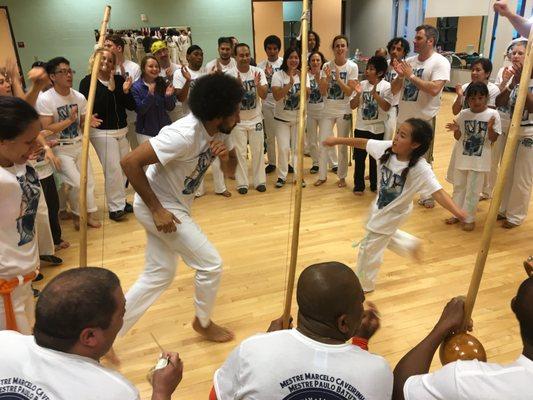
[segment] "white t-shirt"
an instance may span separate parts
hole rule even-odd
[[[175,72],[180,69],[181,69],[181,66],[178,64],[171,62],[170,63],[170,68],[173,75],[174,77]],[[159,75],[160,76],[166,79],[168,79],[166,73],[166,69],[162,68],[161,69]]]
[[[521,136],[528,136],[533,135],[533,113],[528,112],[527,105],[523,112],[521,121],[520,126],[521,126],[520,133]],[[509,108],[510,106],[509,115],[510,120],[514,111],[519,89],[519,85],[516,85],[514,89],[511,92],[509,98]],[[530,79],[528,89],[528,93],[533,93],[533,79]]]
[[[33,336],[25,335],[12,331],[0,331],[0,340],[0,398],[18,399],[61,400],[94,400],[98,399],[115,400],[135,400],[140,398],[137,389],[118,372],[104,367],[93,359],[73,354],[66,353],[41,347],[36,344]]]
[[[261,106],[262,102],[257,93],[254,77],[256,73],[260,73],[260,85],[264,86],[268,84],[264,71],[259,68],[254,66],[250,66],[248,72],[245,73],[239,72],[237,68],[231,69],[226,72],[226,74],[236,78],[239,74],[245,92],[242,101],[241,100],[240,113],[241,123],[257,124],[259,122],[263,119]]]
[[[301,87],[300,82],[300,71],[293,78],[294,84],[284,98],[276,101],[276,106],[274,112],[274,117],[283,121],[294,122],[298,121],[298,116],[300,105],[300,91]],[[282,70],[281,70],[273,74],[271,87],[282,87],[290,82],[290,76]],[[306,80],[306,85],[308,89],[310,86],[309,78],[307,75]]]
[[[533,378],[533,361],[521,355],[515,362],[507,365],[481,362],[477,360],[469,361],[459,361],[447,364],[436,372],[423,375],[412,376],[406,381],[403,391],[406,400],[438,400],[442,399],[495,400],[531,400],[533,396],[532,386]]]
[[[211,153],[209,145],[212,141],[217,140],[224,142],[228,150],[233,149],[233,144],[229,135],[219,133],[212,137],[208,134],[203,125],[193,114],[189,114],[170,125],[163,127],[157,136],[150,139],[150,143],[156,154],[159,162],[148,167],[146,173],[150,186],[164,207],[173,208],[177,207],[190,214],[190,208],[197,190],[203,179],[205,173],[215,158]],[[136,202],[141,199],[136,194]]]
[[[137,81],[141,76],[141,71],[140,66],[136,63],[130,60],[125,59],[123,63],[124,69],[128,76],[132,78],[133,82]],[[115,74],[120,75],[121,75],[121,70],[119,66],[117,65],[116,67]],[[126,79],[126,77],[123,78]]]
[[[236,62],[234,58],[230,58],[230,62],[226,65],[224,65],[220,63],[221,68],[221,72],[225,73],[226,72],[231,69],[236,68]],[[217,58],[213,60],[212,60],[206,64],[206,69],[208,73],[211,73],[217,66],[217,62],[218,58]]]
[[[497,107],[498,112],[499,111],[502,124],[506,124],[506,125],[510,124],[510,109],[509,105],[504,105],[506,106],[501,106]],[[499,87],[497,88],[499,88],[503,80],[503,71],[504,71],[506,67],[501,67],[498,72],[494,83]],[[502,133],[507,135],[507,132]],[[511,81],[512,80],[512,76],[510,80]]]
[[[476,114],[469,109],[463,109],[455,119],[460,128],[461,132],[461,137],[456,142],[454,146],[455,162],[455,169],[462,170],[468,170],[482,172],[489,172],[491,168],[491,142],[488,136],[488,121],[493,117],[495,118],[494,129],[496,133],[501,134],[501,123],[499,114],[495,109],[488,108],[484,111]]]
[[[437,114],[441,104],[441,91],[437,96],[433,96],[420,90],[406,78],[402,87],[399,106],[398,123],[404,122],[406,119],[414,117],[426,120],[432,119]],[[413,74],[425,81],[450,81],[451,66],[449,61],[444,57],[435,51],[426,61],[419,61],[418,56],[412,56],[405,61],[413,67]]]
[[[355,399],[390,400],[392,392],[392,372],[386,360],[380,356],[374,355],[351,344],[329,345],[315,341],[292,329],[253,336],[243,341],[228,357],[222,367],[215,372],[214,386],[218,400],[260,399],[265,400],[343,399]]]
[[[310,92],[308,100],[308,108],[307,106],[308,115],[313,118],[320,118],[324,109],[324,99],[319,89],[319,81],[317,81],[315,75],[309,73],[308,75],[310,83]]]
[[[349,59],[343,66],[336,66],[334,60],[326,63],[323,66],[321,74],[321,78],[326,77],[325,70],[328,65],[332,71],[332,79],[329,83],[327,94],[325,97],[325,102],[324,115],[328,117],[340,117],[350,113],[351,116],[350,100],[350,96],[345,95],[341,88],[337,83],[334,77],[333,72],[335,65],[339,72],[339,78],[347,85],[349,81],[358,81],[358,65]]]
[[[385,126],[384,122],[388,120],[388,111],[384,111],[373,97],[371,93],[374,87],[368,80],[361,81],[362,92],[360,98],[360,103],[358,107],[357,114],[356,129],[371,132],[375,134],[380,134],[385,132]],[[387,103],[392,104],[393,100],[390,83],[382,79],[377,85],[376,91]]]
[[[53,87],[45,92],[40,93],[37,100],[36,107],[39,114],[45,116],[53,116],[53,122],[56,123],[70,118],[71,109],[76,105],[78,109],[78,116],[77,120],[62,131],[52,136],[62,142],[71,142],[81,140],[82,132],[80,126],[80,119],[86,112],[87,101],[81,93],[71,88],[69,95],[65,96],[60,95]]]
[[[181,67],[174,72],[173,77],[173,84],[174,88],[178,89],[182,89],[186,82],[186,80],[183,75]],[[194,84],[195,80],[208,73],[205,67],[201,67],[199,70],[195,71],[188,67],[187,69],[191,76],[191,80],[189,88],[189,96]],[[188,101],[184,101],[182,104],[184,115],[189,113]]]
[[[494,108],[496,107],[495,103],[496,97],[500,94],[500,90],[498,86],[492,82],[488,82],[487,86],[489,93],[489,97],[487,105],[490,107]],[[462,109],[467,109],[469,108],[466,97],[466,91],[470,83],[466,83],[462,85],[463,95],[463,105]]]
[[[272,75],[266,76],[268,83],[268,93],[266,98],[263,102],[263,107],[267,107],[274,108],[276,103],[273,97],[271,89],[271,83],[273,74],[281,69],[281,66],[283,61],[283,57],[279,57],[275,62],[271,62],[267,59],[260,62],[257,67],[265,71],[267,64],[271,66],[273,71]]]
[[[413,200],[416,194],[422,192],[432,194],[442,188],[430,166],[423,157],[410,169],[405,180],[401,176],[403,171],[408,165],[408,161],[399,161],[395,154],[391,154],[386,163],[382,164],[379,160],[386,150],[392,146],[392,141],[368,140],[366,150],[372,157],[378,161],[378,194],[371,206],[370,214],[366,228],[374,233],[393,234],[411,211]]]
[[[11,167],[0,167],[0,186],[1,190],[0,203],[0,279],[8,279],[34,271],[39,265],[39,257],[36,236],[35,220],[41,192],[40,182],[36,171],[28,164],[16,164]],[[0,356],[1,365],[6,364]]]

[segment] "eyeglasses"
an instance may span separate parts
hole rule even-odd
[[[65,74],[65,75],[69,74],[73,75],[77,72],[71,69],[60,69],[55,71],[54,74]]]

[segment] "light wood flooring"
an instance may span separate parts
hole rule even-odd
[[[159,350],[148,333],[153,333],[165,349],[179,352],[185,366],[184,378],[173,397],[181,399],[203,399],[208,397],[214,371],[221,365],[230,351],[243,339],[267,328],[270,321],[281,314],[288,263],[289,227],[291,219],[291,184],[279,190],[274,188],[275,176],[269,174],[267,192],[259,193],[252,189],[245,197],[237,193],[231,180],[226,181],[234,196],[227,199],[213,194],[211,174],[206,179],[207,194],[194,202],[193,216],[224,259],[224,272],[213,319],[236,332],[236,341],[224,344],[204,342],[191,328],[193,313],[193,271],[180,261],[174,283],[149,310],[127,336],[116,341],[115,347],[122,362],[119,370],[139,388],[143,399],[150,397],[151,389],[145,374],[155,363]],[[443,221],[449,214],[437,205],[432,211],[416,206],[404,229],[424,240],[424,263],[418,264],[386,251],[376,291],[366,297],[377,304],[382,316],[382,328],[370,342],[370,351],[383,355],[392,366],[432,328],[448,298],[466,293],[489,203],[480,202],[476,230],[464,233],[458,225],[448,227]],[[475,334],[486,347],[490,361],[509,362],[515,359],[521,350],[518,326],[509,306],[519,284],[525,277],[521,261],[533,252],[533,215],[523,225],[511,231],[498,226],[495,230],[484,276],[474,312]],[[318,188],[313,186],[316,175],[309,175],[310,159],[305,158],[307,188],[303,189],[298,271],[315,262],[335,260],[354,267],[356,254],[354,244],[364,236],[364,224],[373,194],[368,190],[363,197],[357,198],[351,193],[353,166],[349,172],[349,187],[337,189],[335,175],[330,173],[326,184]],[[145,232],[132,214],[127,221],[118,223],[105,219],[103,229],[89,229],[89,265],[105,266],[118,274],[126,291],[144,268]],[[452,188],[444,179],[453,143],[452,134],[444,130],[444,124],[452,121],[451,106],[454,95],[445,92],[438,120],[435,150],[435,172],[450,195]],[[64,224],[64,238],[72,243],[71,248],[58,253],[64,260],[64,266],[44,269],[47,280],[62,270],[78,266],[77,235],[67,220]],[[98,207],[104,209],[103,180],[100,165],[93,151],[92,159],[96,177]],[[432,368],[440,365],[436,356]]]

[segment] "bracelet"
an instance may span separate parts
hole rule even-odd
[[[366,339],[359,337],[356,336],[352,338],[352,344],[357,346],[364,350],[367,350],[368,352],[368,339]]]

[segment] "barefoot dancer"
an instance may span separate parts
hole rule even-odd
[[[239,121],[240,104],[243,93],[242,85],[235,79],[226,75],[216,74],[198,78],[189,97],[190,114],[171,125],[163,128],[158,135],[145,142],[123,159],[121,163],[130,183],[136,191],[134,206],[135,215],[146,230],[147,244],[145,259],[145,270],[126,295],[127,307],[121,334],[126,333],[171,283],[175,275],[177,257],[181,256],[185,263],[196,270],[195,283],[195,301],[196,315],[192,327],[209,340],[220,342],[230,341],[234,334],[212,322],[211,317],[222,271],[222,261],[219,254],[190,216],[190,210],[194,196],[209,166],[218,156],[223,172],[234,175],[237,161],[229,133]],[[143,167],[149,165],[145,175]]]

